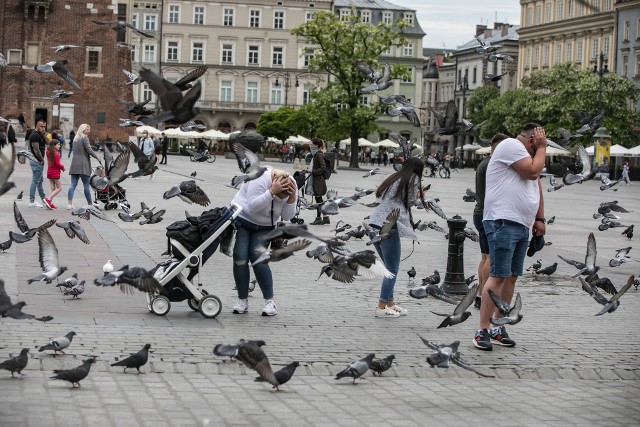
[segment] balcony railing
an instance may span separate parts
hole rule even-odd
[[[213,101],[197,101],[196,106],[204,110],[231,111],[253,112],[260,113],[279,110],[278,109],[284,107],[284,104],[259,103],[243,102],[235,102]],[[293,104],[287,107],[296,108]]]

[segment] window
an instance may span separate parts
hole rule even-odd
[[[133,44],[132,43],[130,53],[131,51],[131,62],[137,62],[137,51],[136,44]]]
[[[148,63],[155,63],[155,45],[145,45],[143,46],[144,50],[143,62]]]
[[[106,112],[97,112],[96,119],[96,123],[98,123],[102,124],[106,122]]]
[[[577,41],[576,50],[576,62],[579,63],[582,61],[583,51],[583,40],[579,40]]]
[[[167,48],[167,61],[177,61],[179,56],[178,51],[178,42],[176,41],[168,41]]]
[[[260,10],[251,10],[250,13],[250,17],[249,26],[252,28],[259,28],[260,26]]]
[[[27,53],[26,57],[27,65],[35,65],[40,64],[40,44],[38,43],[27,43]]]
[[[271,92],[270,103],[272,104],[281,105],[282,103],[282,85],[278,84],[276,87],[275,82],[271,84]]]
[[[558,21],[563,19],[563,9],[564,3],[563,5],[563,0],[558,0],[556,4],[556,20]]]
[[[308,67],[311,60],[314,56],[314,49],[310,48],[305,48],[304,50],[303,61],[303,65],[304,67]]]
[[[537,25],[541,24],[541,15],[542,11],[541,6],[537,5],[539,6],[535,6],[535,20],[534,24]]]
[[[274,29],[284,29],[284,11],[275,11],[274,14]]]
[[[604,53],[605,57],[608,57],[609,55],[609,43],[610,45],[609,37],[603,37],[603,45],[602,52]]]
[[[637,54],[636,55],[635,73],[634,77],[639,77],[640,75],[640,53],[639,53]]]
[[[604,11],[610,11],[612,8],[612,0],[605,0],[604,7]]]
[[[630,31],[629,27],[630,27],[629,21],[624,21],[623,28],[623,41],[629,41],[630,37]]]
[[[258,101],[258,82],[257,82],[249,81],[251,82],[247,82],[246,89],[246,100],[244,100],[248,103],[257,103]]]
[[[251,65],[259,65],[259,46],[255,45],[249,45],[248,50],[248,64]]]
[[[117,20],[121,21],[127,21],[128,17],[127,16],[127,4],[119,3],[118,2],[118,7]],[[122,32],[117,32],[117,42],[120,43],[125,43],[126,39],[126,34],[123,30]]]
[[[574,0],[567,0],[567,18],[573,18],[574,14]]]
[[[310,21],[314,19],[316,15],[316,13],[311,11],[307,11],[305,14],[305,23]]]
[[[360,97],[360,104],[366,106],[368,106],[370,102],[369,96],[365,95]]]
[[[305,105],[310,103],[311,101],[311,87],[312,87],[310,83],[306,83],[303,85],[302,98],[302,104]]]
[[[412,57],[413,55],[413,43],[408,43],[408,44],[404,46],[403,53],[404,56],[407,57]]]
[[[148,83],[144,82],[141,84],[142,88],[142,99],[145,100],[149,99],[153,102],[154,95],[153,91],[149,88]]]
[[[145,30],[154,31],[156,30],[156,18],[158,18],[154,15],[145,15]]]
[[[628,73],[629,59],[628,55],[624,54],[622,58],[622,76],[627,77],[628,77]]]
[[[409,26],[413,26],[414,21],[414,17],[413,13],[404,13],[403,15],[403,19],[406,21]]]
[[[475,66],[473,67],[472,76],[472,83],[477,83],[477,67]]]
[[[562,60],[562,43],[556,43],[555,52],[555,56],[554,63],[557,64],[561,62]]]
[[[137,19],[138,21],[138,14],[132,14],[131,21],[131,23],[134,28],[138,28]]]
[[[528,7],[526,13],[526,22],[529,26],[533,25],[532,16],[532,7]]]
[[[389,48],[381,53],[382,56],[392,56],[392,46],[389,46]]]
[[[527,47],[525,57],[525,64],[524,62],[525,68],[526,68],[530,67],[531,61],[531,47]]]
[[[577,6],[577,16],[580,17],[584,16],[585,12],[585,6],[584,2],[580,1]]]
[[[351,15],[351,10],[346,8],[340,10],[340,20],[345,21],[347,21]]]
[[[544,66],[548,66],[549,65],[550,49],[550,45],[545,45],[543,48],[543,64]]]
[[[402,83],[413,83],[413,79],[414,69],[413,67],[407,67],[408,76],[403,76],[402,81]]]
[[[382,15],[382,22],[385,24],[387,24],[391,25],[393,20],[393,13],[391,12],[383,12]]]
[[[193,42],[192,47],[192,62],[203,62],[204,43],[200,42]]]
[[[569,41],[566,43],[565,54],[565,61],[570,62],[572,61],[572,53],[573,41]]]
[[[10,49],[8,50],[7,63],[10,65],[20,65],[22,62],[22,50],[18,49]]]
[[[545,23],[550,23],[552,20],[552,7],[551,3],[547,3],[546,5],[545,3]]]
[[[533,66],[535,67],[539,65],[540,48],[541,47],[538,46],[534,47],[533,60]]]
[[[599,54],[599,48],[598,50],[599,45],[599,41],[597,37],[594,37],[592,40],[592,51],[591,58],[597,58]]]
[[[96,46],[88,46],[86,49],[87,54],[85,74],[100,75],[102,74],[101,63],[101,59],[102,47]]]
[[[204,6],[194,6],[194,21],[193,23],[197,25],[204,25],[204,20],[205,10]]]
[[[171,23],[179,23],[179,16],[180,6],[178,5],[169,5],[169,13],[168,22]]]
[[[234,9],[228,8],[224,8],[223,13],[223,26],[233,26],[234,24]]]
[[[221,54],[221,63],[230,64],[234,63],[233,62],[233,45],[231,44],[224,44],[222,45]]]
[[[228,80],[222,80],[220,84],[220,101],[223,102],[231,102],[232,100],[232,81]]]
[[[640,40],[640,18],[638,18],[636,25],[636,40]]]
[[[367,11],[362,11],[360,15],[360,18],[361,22],[366,23],[371,23],[371,12]]]
[[[283,65],[283,47],[279,46],[275,47],[273,47],[272,60],[272,65]]]

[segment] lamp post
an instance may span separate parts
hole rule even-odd
[[[288,104],[288,90],[291,86],[290,81],[291,76],[289,72],[284,72],[286,73],[279,74],[276,78],[275,85],[276,87],[280,87],[281,85],[279,81],[279,76],[282,76],[284,81],[284,105],[287,106]],[[298,78],[299,77],[295,76],[295,87],[299,87],[299,83]]]
[[[608,62],[607,58],[602,51],[601,51],[598,57],[592,59],[592,63],[594,64],[593,71],[594,74],[598,74],[599,78],[598,95],[598,114],[602,113],[602,85],[604,73],[605,74],[609,72],[607,62]]]
[[[462,91],[462,109],[460,118],[460,122],[465,117],[466,111],[466,94],[469,89],[468,78],[468,70],[466,70],[462,81],[459,86],[459,90]],[[467,135],[465,132],[461,132],[459,140],[460,140],[460,147],[463,147],[466,141]]]

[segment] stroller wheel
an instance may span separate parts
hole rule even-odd
[[[208,295],[203,297],[200,301],[199,306],[199,310],[202,316],[206,318],[214,318],[218,316],[222,308],[220,299],[214,295]]]
[[[159,316],[163,316],[167,314],[170,310],[171,305],[169,299],[164,296],[160,295],[153,299],[151,303],[151,308],[153,313]]]
[[[192,298],[188,300],[188,306],[194,311],[199,311],[199,302],[197,299],[193,298]],[[204,296],[208,295],[208,293],[206,290],[202,289],[201,292]]]
[[[300,224],[304,224],[304,219],[300,218],[298,218],[297,223]]]
[[[290,222],[295,224],[296,222],[297,224],[297,220],[295,217],[291,219]]]

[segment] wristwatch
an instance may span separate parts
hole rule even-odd
[[[546,219],[543,217],[536,217],[535,220],[536,221],[543,222],[541,223],[546,224]]]

